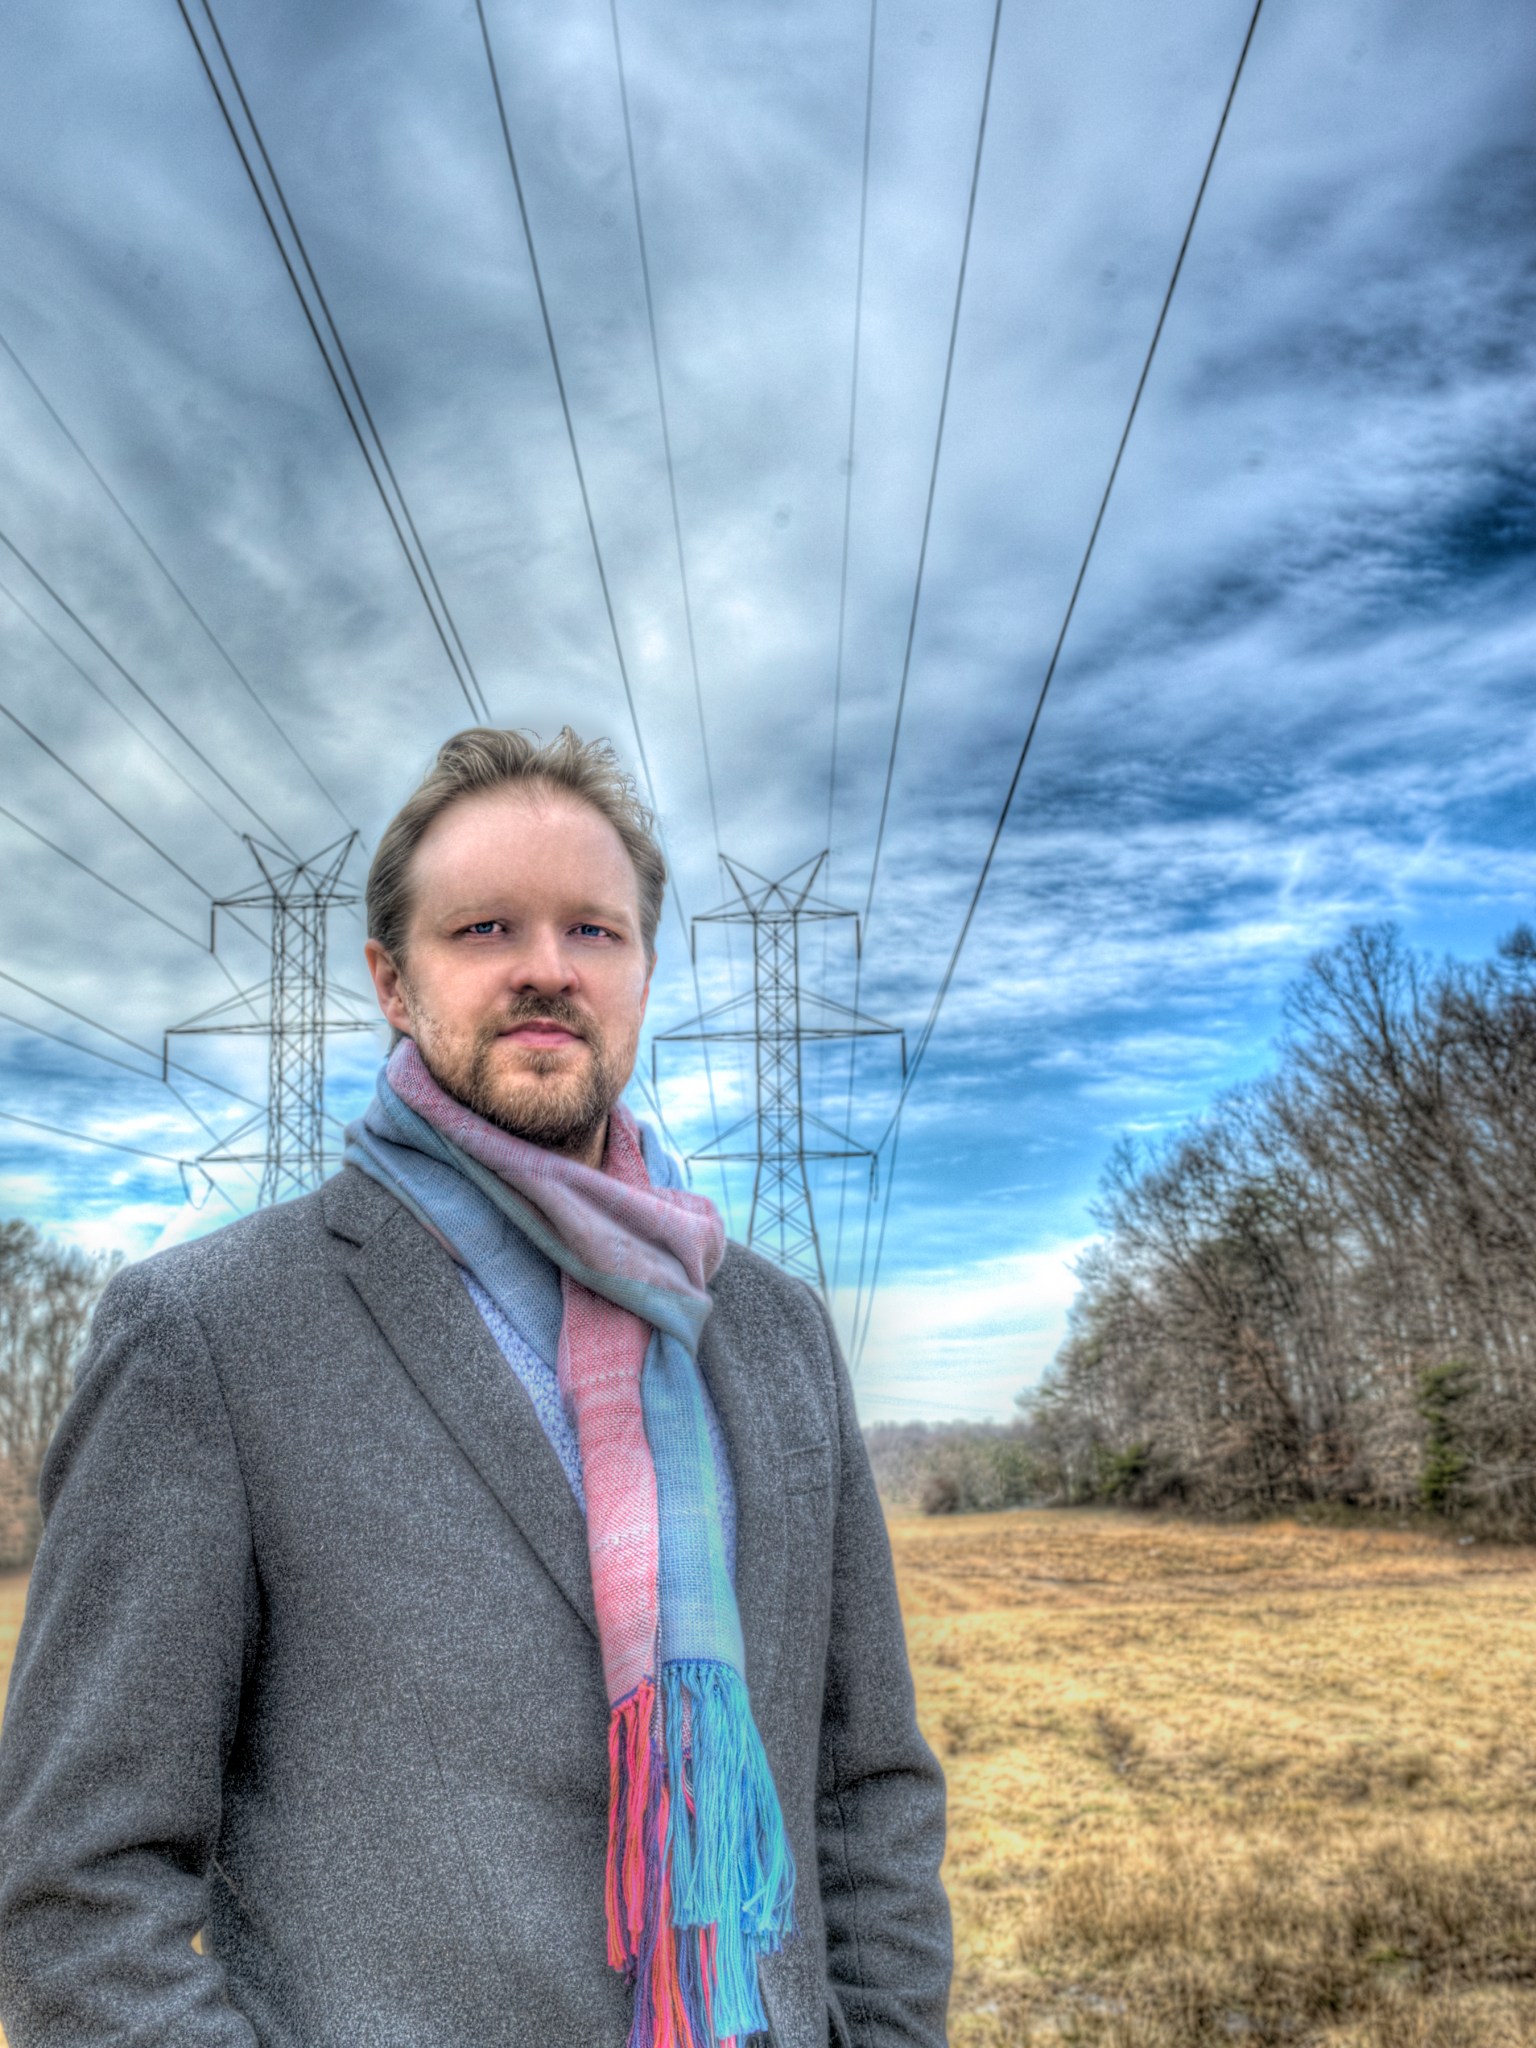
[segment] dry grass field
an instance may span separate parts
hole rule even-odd
[[[1408,1533],[1282,1525],[1226,1529],[1089,1514],[1016,1513],[945,1520],[895,1517],[893,1534],[925,1728],[946,1763],[951,1791],[949,1877],[958,1941],[953,2047],[1232,2048],[1536,2048],[1536,1551],[1465,1546]],[[8,1668],[25,1590],[18,1577],[0,1578],[0,1681]]]
[[[0,1573],[0,1690],[7,1683],[24,1609],[27,1577],[24,1573]]]
[[[1536,2042],[1536,1551],[1468,1546],[1403,1532],[1282,1525],[1220,1529],[1110,1515],[1020,1513],[936,1521],[900,1516],[892,1526],[925,1729],[946,1763],[952,1797],[948,1878],[957,1921],[954,2048],[1073,2042],[1103,2048],[1279,2048],[1496,2048]]]
[[[26,1575],[21,1573],[0,1574],[0,1688],[7,1684],[25,1603]],[[4,2031],[0,2028],[0,2048],[5,2048],[6,2039]]]

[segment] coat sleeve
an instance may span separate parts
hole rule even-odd
[[[829,1989],[855,2048],[943,2048],[952,1957],[950,1912],[939,1874],[945,1839],[945,1787],[940,1765],[918,1729],[913,1688],[888,1539],[841,1349],[818,1299],[827,1334],[838,1412],[842,1470],[834,1536],[834,1588],[822,1720],[818,1786],[818,1874],[827,1934]]]
[[[247,1648],[255,1643],[260,1607],[244,1485],[213,1359],[169,1262],[156,1259],[121,1273],[103,1295],[75,1392],[44,1462],[40,1491],[45,1520],[0,1734],[0,2015],[13,2048],[130,2048],[174,2040],[178,2048],[256,2048],[255,2031],[227,2001],[222,1967],[193,1950],[220,1825],[222,1773],[238,1717]]]

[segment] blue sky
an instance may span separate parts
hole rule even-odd
[[[1536,18],[1522,0],[1268,0],[1118,487],[999,857],[904,1124],[880,1293],[858,1386],[867,1416],[1002,1415],[1056,1348],[1099,1166],[1122,1133],[1157,1134],[1269,1062],[1283,986],[1353,921],[1392,916],[1420,946],[1475,955],[1532,909],[1536,538]],[[466,707],[408,576],[172,0],[12,1],[0,95],[0,331],[346,816],[370,840]],[[866,950],[862,1000],[915,1033],[954,942],[1069,591],[1246,25],[1242,3],[1006,5],[909,691]],[[767,873],[826,843],[868,7],[620,5],[722,848]],[[219,21],[496,719],[550,733],[566,721],[635,755],[471,5],[223,0]],[[197,880],[181,877],[11,724],[0,739],[0,804],[184,928],[175,936],[1,817],[0,967],[144,1046],[229,988],[199,946],[208,898],[247,886],[250,818],[1,548],[0,699]],[[487,6],[639,717],[687,911],[722,896],[683,616],[606,0],[549,8]],[[858,905],[866,892],[924,512],[992,7],[881,0],[830,893]],[[81,463],[10,356],[0,354],[0,528],[277,831],[312,852],[341,824]],[[144,1057],[7,981],[1,988],[0,1101],[17,1113],[182,1160],[208,1142]],[[60,1141],[0,1124],[0,1211],[133,1256],[229,1217],[225,1195],[189,1206],[177,1167]],[[669,1123],[685,1146],[709,1136],[703,1076],[675,1052],[661,1063]],[[331,1108],[344,1119],[365,1099],[380,1045],[357,1037],[332,1046]],[[670,920],[650,1017],[663,1030],[695,1008],[678,921]],[[871,1052],[854,1098],[855,1131],[873,1141],[890,1113],[892,1061]],[[261,1047],[205,1041],[196,1059],[230,1086],[261,1093]],[[699,955],[706,1002],[743,984],[711,939]],[[360,983],[360,927],[338,915],[332,962]],[[220,946],[239,981],[261,977],[260,948],[232,930]],[[193,1083],[186,1098],[220,1131],[239,1113]],[[721,1118],[748,1106],[744,1073],[718,1075]],[[826,988],[849,999],[852,955],[831,943]],[[863,1204],[846,1211],[842,1315]],[[836,1183],[818,1189],[823,1230],[836,1238]]]

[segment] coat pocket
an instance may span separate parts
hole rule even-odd
[[[830,1488],[832,1480],[832,1455],[830,1442],[823,1441],[786,1450],[781,1455],[784,1489],[787,1494],[797,1494]]]

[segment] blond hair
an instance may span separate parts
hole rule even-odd
[[[440,748],[432,767],[383,832],[371,864],[366,887],[367,932],[399,966],[404,960],[406,934],[413,906],[410,870],[415,851],[430,825],[454,803],[470,795],[507,787],[566,792],[591,806],[616,829],[634,868],[638,885],[641,931],[648,955],[653,959],[666,878],[666,864],[656,834],[655,821],[608,741],[582,741],[568,725],[547,745],[526,731],[479,727],[457,732]]]

